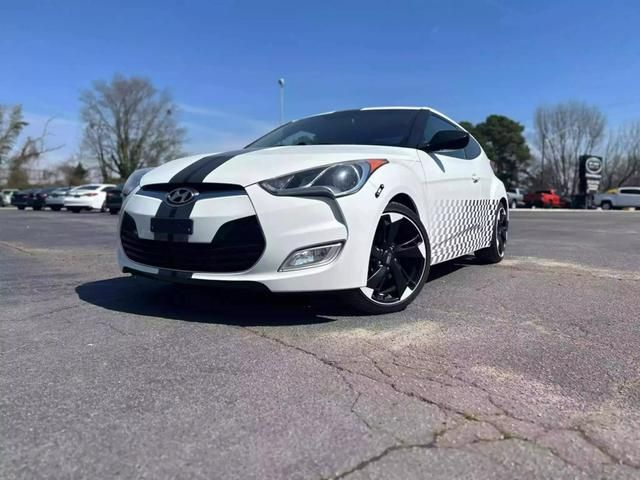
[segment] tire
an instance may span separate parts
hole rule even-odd
[[[392,202],[385,209],[379,220],[371,248],[369,262],[367,286],[342,293],[343,299],[348,306],[361,313],[372,314],[382,314],[395,312],[405,309],[419,294],[428,276],[430,267],[430,248],[427,233],[417,214],[403,205]]]
[[[99,211],[102,213],[106,212],[107,210],[106,206],[106,202],[107,201],[103,202],[101,206]]]
[[[109,211],[110,214],[113,215],[117,215],[119,213],[119,209],[115,208],[110,208]]]
[[[512,209],[516,209],[517,207],[517,201],[515,200],[513,200],[510,205],[511,210]]]
[[[60,211],[61,209],[61,207],[59,206],[52,206],[51,209],[53,211]]]
[[[25,210],[25,206],[17,206],[18,210]]]
[[[67,210],[73,213],[79,213],[81,210],[81,208],[77,207],[67,207]]]
[[[500,262],[504,258],[506,246],[508,238],[508,217],[505,205],[501,202],[500,202],[496,211],[493,230],[492,240],[489,247],[476,251],[475,255],[481,262],[491,264]]]
[[[612,203],[609,201],[603,201],[601,205],[601,208],[604,210],[612,210],[613,208]]]
[[[35,211],[39,211],[42,210],[42,207],[38,206],[35,206],[31,208]]]

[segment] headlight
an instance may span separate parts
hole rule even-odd
[[[374,171],[389,161],[382,159],[369,159],[340,163],[306,170],[260,182],[260,186],[272,194],[284,196],[306,196],[319,195],[337,197],[348,195],[357,192],[366,182]]]
[[[141,180],[144,175],[149,172],[153,168],[143,168],[134,171],[128,178],[125,183],[123,187],[122,192],[123,196],[125,196],[132,192],[140,183]]]

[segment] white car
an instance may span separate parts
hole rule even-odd
[[[12,195],[20,190],[17,189],[2,189],[0,192],[0,207],[11,205],[11,199]]]
[[[258,285],[274,292],[340,291],[352,305],[364,312],[382,313],[400,310],[416,298],[426,280],[430,266],[472,253],[486,262],[498,262],[504,257],[508,227],[508,207],[505,187],[495,175],[480,145],[456,123],[430,108],[385,107],[334,112],[292,121],[270,132],[242,150],[182,158],[152,169],[136,171],[128,180],[123,190],[125,196],[119,227],[118,260],[123,272],[175,282],[248,285]]]
[[[77,213],[83,210],[90,210],[97,209],[101,211],[105,211],[106,192],[110,189],[115,187],[115,185],[109,184],[88,184],[80,186],[68,191],[64,199],[63,205],[68,210],[72,212]]]
[[[605,210],[609,210],[615,208],[627,208],[631,207],[640,208],[640,187],[627,186],[609,190],[604,193],[596,194],[594,197],[594,204]]]

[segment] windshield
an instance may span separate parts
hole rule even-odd
[[[100,188],[102,186],[100,185],[84,185],[82,186],[76,187],[76,188],[72,190],[96,190]]]
[[[279,146],[299,145],[344,144],[398,146],[406,146],[418,111],[414,109],[383,109],[379,110],[356,110],[344,111],[320,115],[291,122],[278,128],[252,143],[246,148],[265,148]]]

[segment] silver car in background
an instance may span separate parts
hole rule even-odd
[[[604,210],[608,210],[616,208],[633,208],[640,209],[640,186],[628,186],[608,190],[607,192],[594,195],[594,205],[599,206]]]
[[[47,207],[54,211],[60,211],[64,206],[64,200],[65,196],[71,189],[71,187],[62,187],[56,189],[49,193],[47,197],[45,202]]]
[[[509,203],[509,208],[513,209],[525,206],[524,199],[524,193],[523,189],[517,188],[511,188],[507,190],[508,201]]]

